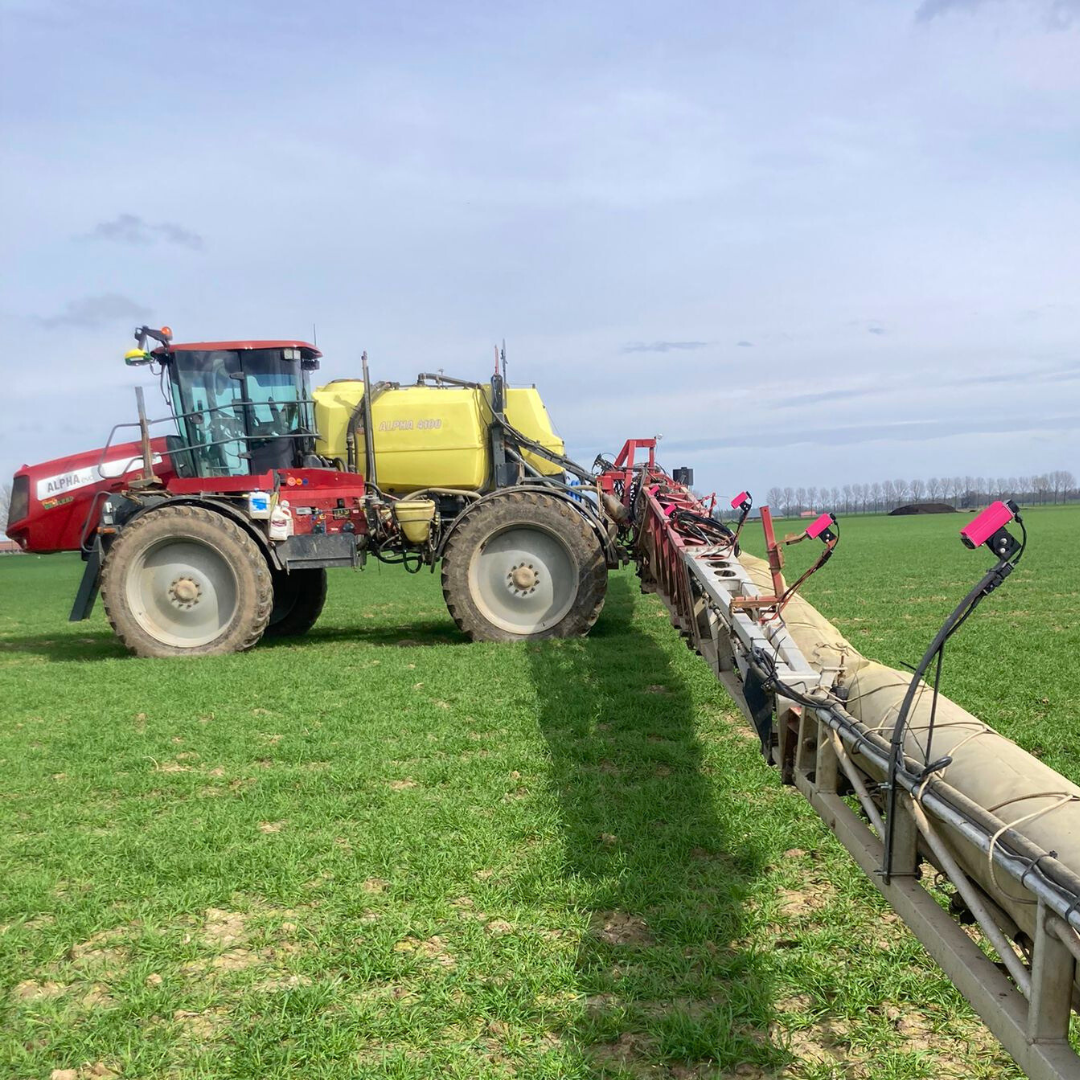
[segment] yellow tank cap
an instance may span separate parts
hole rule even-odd
[[[430,527],[435,515],[435,501],[427,499],[401,500],[393,505],[393,514],[404,534],[411,543],[422,544],[429,538]]]

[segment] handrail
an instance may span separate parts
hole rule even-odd
[[[233,435],[227,438],[206,442],[192,443],[170,449],[169,453],[174,454],[236,442],[267,441],[280,438],[312,439],[316,436],[310,432],[289,432],[280,434],[250,435],[246,433]],[[232,411],[238,408],[254,408],[254,404],[241,402],[232,404],[212,407],[171,414],[169,416],[146,421],[148,428],[160,424],[180,421],[195,416],[206,416],[217,412]],[[138,421],[115,424],[109,434],[96,467],[100,475],[114,437],[118,431],[131,428],[137,429],[141,426]],[[124,472],[130,471],[131,465],[141,457],[141,453],[126,460]],[[287,404],[314,404],[314,399],[304,398]]]

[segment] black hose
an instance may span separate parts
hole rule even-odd
[[[1014,564],[1003,558],[980,579],[943,623],[914,671],[897,716],[890,742],[889,792],[886,835],[884,839],[884,852],[883,879],[887,883],[890,877],[897,791],[897,773],[903,769],[903,746],[909,715],[918,689],[927,670],[947,641],[959,629],[988,593],[998,587],[1012,571]]]

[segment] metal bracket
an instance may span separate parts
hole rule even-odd
[[[82,621],[88,618],[92,612],[99,592],[100,572],[103,559],[103,551],[100,536],[95,536],[93,543],[86,557],[85,567],[69,617],[70,622]]]

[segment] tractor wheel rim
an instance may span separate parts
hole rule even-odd
[[[238,586],[236,573],[225,557],[211,545],[189,539],[165,539],[149,546],[133,562],[127,576],[126,593],[129,608],[142,629],[157,641],[176,647],[195,648],[212,642],[228,627],[236,612],[238,604]]]
[[[524,635],[542,632],[557,624],[572,608],[578,593],[578,570],[576,562],[564,541],[553,532],[535,525],[514,525],[495,533],[476,552],[469,567],[470,590],[477,608],[487,620],[507,632]]]

